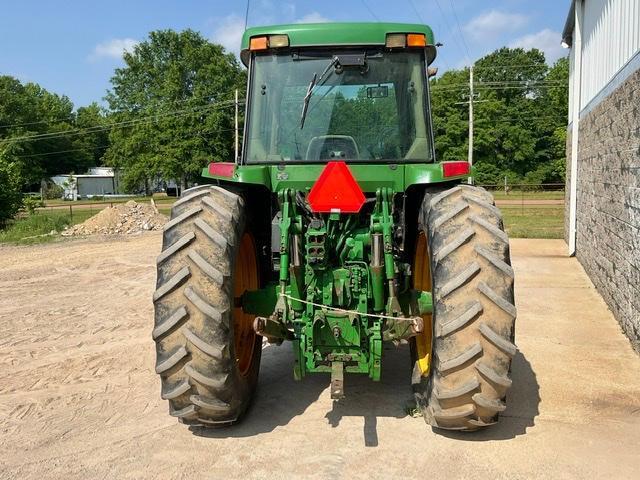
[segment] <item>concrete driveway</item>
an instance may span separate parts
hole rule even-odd
[[[0,478],[38,479],[49,478],[415,478],[640,478],[640,359],[575,259],[566,258],[564,242],[553,240],[512,240],[512,254],[516,275],[518,353],[512,371],[514,382],[501,423],[478,434],[435,433],[421,419],[408,416],[406,408],[410,401],[408,349],[387,348],[381,383],[359,377],[346,377],[347,398],[338,404],[329,400],[328,377],[312,376],[300,383],[293,381],[290,345],[264,349],[258,397],[245,421],[233,428],[215,431],[185,428],[168,415],[167,403],[159,399],[160,385],[153,370],[152,311],[150,299],[155,280],[154,259],[161,243],[157,233],[133,238],[76,240],[36,247],[0,247]]]

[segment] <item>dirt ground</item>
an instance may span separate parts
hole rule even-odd
[[[168,415],[167,402],[160,400],[160,383],[154,372],[151,295],[155,282],[154,260],[161,243],[157,232],[130,238],[74,240],[32,247],[0,247],[0,478],[40,479],[47,478],[395,478],[637,478],[640,470],[640,361],[576,260],[567,258],[562,240],[512,240],[519,317],[516,338],[520,351],[515,359],[509,405],[499,425],[477,434],[437,433],[426,427],[423,419],[407,416],[405,409],[410,393],[408,350],[389,348],[386,353],[381,384],[361,377],[346,376],[346,400],[334,404],[329,398],[328,377],[314,375],[300,383],[293,381],[290,345],[265,348],[257,397],[248,417],[235,428],[213,431],[187,428]]]

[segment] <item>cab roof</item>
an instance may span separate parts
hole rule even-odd
[[[386,35],[390,33],[420,33],[425,34],[428,48],[433,50],[429,62],[435,58],[435,43],[432,29],[428,26],[423,24],[358,22],[341,23],[327,22],[328,23],[287,24],[268,26],[251,27],[244,32],[241,44],[241,58],[244,64],[248,65],[250,38],[255,36],[288,34],[290,48],[318,46],[354,46],[377,45],[384,46],[386,41]]]

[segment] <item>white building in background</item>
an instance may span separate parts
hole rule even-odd
[[[572,0],[562,38],[563,45],[570,48],[569,125],[567,139],[567,182],[566,225],[565,234],[570,254],[576,256],[607,303],[636,348],[640,351],[640,0]]]
[[[112,167],[91,167],[87,174],[73,175],[58,175],[51,178],[53,182],[64,189],[63,198],[70,200],[77,200],[83,198],[90,198],[94,196],[115,195],[122,194],[120,186],[120,172]]]

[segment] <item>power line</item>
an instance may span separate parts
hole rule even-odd
[[[416,7],[414,1],[412,0],[408,0],[414,12],[422,24],[425,24],[424,20]]]
[[[489,65],[485,65],[475,64],[476,72],[482,72],[494,70],[517,69],[527,69],[535,67],[541,68],[539,67],[550,69],[552,66],[547,65],[546,63],[522,64],[508,64],[510,65],[502,64],[494,64]],[[462,71],[459,69],[452,69],[455,71]],[[481,61],[482,59],[477,60]]]
[[[535,80],[531,81],[525,80],[507,80],[503,81],[474,82],[474,85],[478,85],[497,86],[505,85],[509,86],[514,85],[521,85],[525,86],[538,85],[567,85],[567,82],[562,81],[550,80]],[[464,82],[456,82],[445,85],[448,86],[468,86],[468,83]]]
[[[438,0],[434,0],[438,9],[439,10],[445,24],[451,36],[460,49],[463,50],[463,48],[458,41],[456,36],[454,34],[453,30],[450,25]]]
[[[158,117],[177,116],[183,114],[185,114],[185,111],[162,114],[157,114],[127,121],[110,123],[100,126],[91,127],[84,129],[75,129],[59,132],[52,132],[27,136],[9,138],[4,141],[8,143],[11,143],[34,140],[47,140],[67,136],[81,135],[99,132],[117,126],[127,125],[128,126],[139,124],[150,123],[156,121]],[[186,113],[195,113],[195,110],[188,110]],[[152,120],[146,120],[150,118]]]
[[[104,145],[100,146],[92,147],[87,147],[71,149],[40,153],[23,155],[19,155],[20,158],[27,158],[45,156],[82,151],[92,151],[97,149],[101,149],[108,148],[113,145]],[[235,128],[229,128],[227,129],[216,129],[216,133],[220,133],[232,131],[235,131]]]
[[[493,63],[490,65],[476,65],[476,68],[481,69],[503,69],[516,68],[539,67],[550,67],[545,63],[538,63],[522,64],[518,63],[512,64],[501,64]]]
[[[365,0],[361,0],[361,2],[364,6],[375,19],[379,22],[380,20],[379,18],[373,11],[366,2]]]
[[[98,126],[85,129],[81,129],[69,130],[61,132],[53,132],[20,137],[8,138],[3,141],[7,143],[15,143],[25,141],[29,141],[48,140],[68,136],[92,134],[119,126],[130,126],[157,122],[159,118],[186,115],[197,113],[201,113],[209,109],[230,107],[235,105],[235,101],[231,100],[229,101],[219,102],[206,106],[197,108],[159,114],[150,115],[136,119],[126,121],[109,123],[102,126]]]
[[[559,80],[531,80],[533,81],[525,80],[505,80],[501,81],[493,81],[477,82],[474,84],[481,85],[488,85],[523,84],[527,85],[532,84],[566,84],[566,82]]]
[[[39,153],[35,154],[19,155],[20,158],[28,158],[54,155],[58,154],[75,152],[82,151],[87,151],[87,152],[99,149],[107,148],[111,145],[103,145],[105,146],[88,147],[72,149],[63,150],[50,152]]]
[[[567,84],[563,82],[557,83],[542,83],[512,84],[492,84],[474,83],[474,86],[482,90],[520,89],[528,90],[526,89],[549,88],[568,88]],[[441,91],[462,90],[466,90],[469,88],[469,84],[456,83],[458,84],[452,84],[441,86],[435,85],[430,88],[432,91],[443,90]]]
[[[73,115],[77,116],[77,111],[69,116],[57,119],[36,121],[32,122],[21,123],[0,125],[0,128],[9,128],[40,124],[53,124],[63,122],[73,122]],[[180,104],[194,100],[199,102],[202,101],[214,100],[221,95],[213,94],[201,97],[194,97],[194,96],[182,99],[177,99],[170,102],[158,102],[154,105],[150,106],[154,108],[157,107],[172,106],[176,104]],[[109,112],[110,114],[127,113],[126,111],[118,110]]]
[[[65,117],[60,119],[52,120],[48,120],[29,122],[24,123],[12,124],[0,125],[0,128],[9,128],[16,127],[33,125],[40,124],[46,124],[57,123],[65,121],[71,121],[70,117]]]
[[[522,90],[543,88],[568,88],[568,86],[562,85],[507,85],[505,86],[483,86],[477,87],[481,90],[485,90],[522,89]],[[437,90],[468,90],[468,86],[463,86],[441,87],[435,86],[431,88],[432,91]]]
[[[537,84],[566,84],[566,82],[559,80],[497,80],[499,81],[494,81],[474,82],[474,85],[505,85],[520,84],[524,85]],[[456,82],[449,85],[468,85],[468,82]]]
[[[458,29],[461,38],[467,54],[468,61],[471,62],[471,55],[464,35],[454,6],[452,0],[448,0],[450,1],[451,9],[455,19]]]
[[[561,116],[534,116],[514,118],[476,118],[474,121],[475,124],[479,124],[486,128],[485,124],[504,123],[529,122],[536,120],[547,120],[553,122],[557,122],[562,123],[562,121],[566,121],[567,117],[565,114]],[[458,118],[459,122],[464,122],[464,119]],[[434,123],[439,123],[436,119]]]

